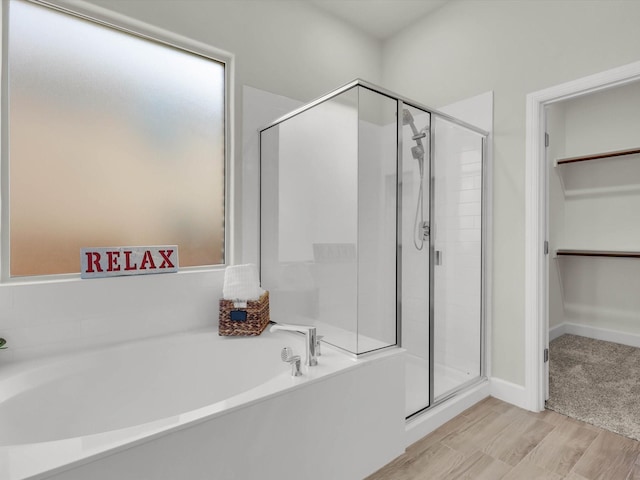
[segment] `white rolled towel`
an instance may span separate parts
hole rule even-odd
[[[243,301],[254,300],[258,300],[265,291],[260,286],[257,266],[254,264],[228,266],[225,270],[223,289],[223,298],[227,300],[238,300]]]

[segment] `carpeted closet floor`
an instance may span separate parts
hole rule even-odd
[[[640,349],[628,346],[569,334],[565,334],[550,342],[549,387],[549,398],[547,408],[568,416],[640,441]]]

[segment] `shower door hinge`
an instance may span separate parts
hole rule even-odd
[[[545,132],[545,147],[549,147],[550,142],[550,138],[549,133]]]
[[[545,348],[544,351],[544,363],[548,362],[549,360],[549,352],[548,348]]]
[[[547,255],[549,254],[549,242],[545,240],[544,243],[544,254]]]

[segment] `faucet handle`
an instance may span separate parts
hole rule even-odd
[[[291,347],[283,347],[281,354],[281,360],[287,363],[290,363],[291,367],[291,375],[295,377],[296,376],[302,376],[301,369],[301,357],[298,355],[294,355]]]
[[[283,362],[290,362],[294,355],[291,347],[283,347],[281,351],[281,358]]]

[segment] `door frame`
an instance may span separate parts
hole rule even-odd
[[[545,107],[551,104],[640,80],[640,61],[639,61],[528,94],[526,98],[526,147],[525,170],[525,342],[525,408],[535,412],[544,410],[548,375],[544,367],[544,351],[548,346],[548,273],[547,256],[544,252],[544,243],[548,238],[548,219],[547,208],[548,202],[546,149],[545,144],[546,122]]]

